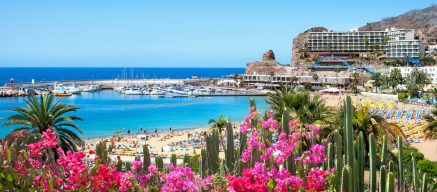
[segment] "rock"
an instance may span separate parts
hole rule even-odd
[[[273,51],[271,50],[267,50],[269,51],[266,51],[263,55],[262,61],[275,61],[275,56]]]
[[[305,63],[305,61],[304,59],[300,59],[300,55],[299,51],[300,49],[304,49],[305,40],[309,32],[324,32],[328,31],[328,29],[323,27],[313,27],[301,33],[293,39],[292,58],[291,65],[297,67],[301,64],[305,66],[305,65],[309,65],[309,63]]]

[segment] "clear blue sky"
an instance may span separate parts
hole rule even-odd
[[[13,66],[94,66],[111,67],[115,66],[132,67],[244,67],[247,62],[260,60],[262,53],[269,49],[273,49],[280,63],[290,63],[291,55],[291,42],[294,36],[313,26],[321,26],[335,30],[346,30],[364,25],[368,22],[378,21],[382,18],[401,14],[409,10],[424,8],[433,4],[436,0],[344,0],[340,1],[328,0],[309,1],[273,0],[269,1],[205,0],[199,1],[183,0],[136,1],[107,0],[97,1],[84,0],[66,1],[53,1],[37,0],[27,1],[13,0],[0,2],[0,67]]]

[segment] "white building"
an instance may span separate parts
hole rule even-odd
[[[437,84],[437,66],[430,66],[428,67],[419,67],[418,69],[427,73],[429,76],[431,80],[432,84]],[[415,67],[390,67],[390,71],[396,68],[400,70],[401,72],[402,77],[406,77],[412,72]]]
[[[337,55],[335,54],[348,55],[364,55],[371,51],[383,51],[387,53],[382,57],[391,58],[399,58],[412,57],[416,58],[420,56],[420,54],[424,52],[423,46],[420,40],[416,39],[414,29],[406,29],[388,28],[383,31],[359,31],[355,29],[351,30],[348,32],[335,32],[331,31],[325,32],[309,32],[309,33],[306,39],[306,47],[310,55],[319,54],[330,54]]]

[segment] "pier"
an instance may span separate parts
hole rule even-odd
[[[150,84],[171,85],[182,85],[187,82],[200,81],[204,79],[143,79],[125,80],[121,80],[113,79],[111,80],[67,80],[53,81],[33,82],[35,83],[30,82],[14,83],[14,87],[25,88],[41,88],[46,87],[52,85],[56,82],[60,84],[67,84],[65,85],[71,84],[82,85],[95,84],[102,85],[104,89],[112,89],[117,86],[130,86]]]

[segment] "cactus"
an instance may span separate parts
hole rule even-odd
[[[340,191],[341,185],[341,178],[343,167],[343,143],[342,138],[339,132],[335,130],[334,135],[334,139],[335,157],[335,168],[336,174],[335,172],[336,178],[336,191]]]
[[[121,159],[118,159],[117,162],[116,168],[118,172],[121,172],[122,170],[123,163]]]
[[[131,170],[131,163],[129,162],[125,162],[125,171],[127,171]]]
[[[239,154],[240,158],[242,154],[243,153],[247,146],[247,134],[245,133],[241,133],[240,131],[240,139],[239,137],[240,145]]]
[[[95,149],[96,153],[100,158],[100,163],[103,164],[108,164],[109,162],[108,153],[106,145],[106,142],[102,142],[97,144]]]
[[[203,178],[204,176],[204,172],[202,158],[199,158],[198,161],[198,174],[201,175],[199,176]]]
[[[353,191],[360,191],[364,190],[362,188],[360,189],[358,188],[360,181],[359,176],[358,165],[358,161],[356,160],[354,160],[353,165],[354,165],[353,169],[355,170],[354,173],[356,175],[351,175],[351,176],[353,183]],[[356,179],[353,179],[354,178]]]
[[[425,173],[423,174],[422,183],[421,192],[426,192],[427,190],[427,181],[426,183],[427,177],[427,173]]]
[[[398,138],[398,167],[398,191],[405,191],[403,190],[404,188],[403,186],[404,182],[404,177],[403,160],[403,144],[402,139],[399,135]]]
[[[155,164],[159,171],[164,171],[164,160],[161,158],[163,157],[157,156],[155,158]]]
[[[382,165],[380,168],[380,178],[379,187],[379,191],[381,191],[385,190],[386,186],[386,179],[385,179],[387,175],[386,172],[385,165]]]
[[[251,109],[253,107],[256,111],[256,103],[254,99],[252,98],[250,98],[250,105]]]
[[[394,176],[392,172],[389,172],[387,176],[386,185],[386,192],[394,192],[395,190],[394,191],[395,187]]]
[[[156,156],[155,159],[155,164],[159,171],[163,171],[164,166],[163,168],[164,163],[163,165],[163,161],[162,157],[158,156]]]
[[[234,170],[235,155],[234,152],[235,152],[234,147],[234,139],[232,125],[231,123],[227,123],[226,131],[227,135],[226,151],[225,155],[226,161],[226,165],[228,172],[232,173]]]
[[[209,134],[205,135],[206,143],[206,158],[208,166],[207,167],[209,172],[213,174],[217,173],[219,170],[219,133],[217,130],[213,130],[211,134]]]
[[[341,185],[341,189],[338,191],[347,192],[352,192],[352,178],[350,174],[350,168],[346,165],[343,169],[341,179],[342,177]]]
[[[172,154],[170,159],[170,163],[174,166],[176,167],[177,165],[177,158],[176,154]]]
[[[360,130],[359,136],[358,134],[357,151],[357,156],[358,170],[357,168],[358,176],[358,190],[360,191],[364,191],[364,174],[365,152],[364,137],[362,132]]]
[[[376,191],[376,155],[375,142],[375,138],[373,133],[372,132],[369,136],[369,172],[370,170],[369,179],[369,191]]]
[[[412,181],[413,179],[412,183],[412,187],[414,192],[418,191],[417,190],[416,175],[416,167],[415,160],[414,156],[410,157],[412,158]]]
[[[185,166],[189,166],[190,156],[187,154],[185,154],[183,160],[183,165]]]
[[[150,154],[149,152],[148,145],[146,144],[144,145],[143,146],[143,172],[147,172],[148,170],[148,168],[151,164]]]
[[[353,169],[354,155],[353,141],[354,139],[353,135],[352,118],[352,108],[351,99],[349,95],[346,99],[345,106],[345,131],[346,139],[345,137],[346,143],[346,147],[345,145],[346,151],[346,163],[345,163],[350,169],[351,167],[349,174],[352,176],[356,175],[354,174],[355,170]],[[354,189],[353,182],[350,187],[350,189]]]
[[[207,164],[207,158],[206,151],[205,149],[201,149],[201,153],[200,162],[199,169],[201,173],[202,176],[204,176],[204,175],[208,169]]]
[[[289,112],[287,108],[284,108],[283,113],[281,118],[282,126],[282,131],[284,131],[287,136],[290,134],[290,129],[288,124],[289,120]]]
[[[393,161],[389,161],[388,173],[389,172],[394,172],[394,165]]]
[[[381,163],[382,165],[386,165],[387,155],[388,151],[387,153],[387,139],[385,135],[384,134],[382,139],[381,154]]]
[[[334,151],[332,143],[328,143],[327,151],[328,155],[327,169],[328,168],[334,168]]]

